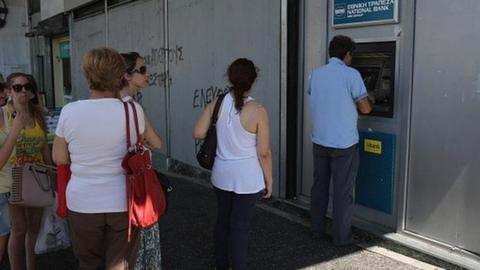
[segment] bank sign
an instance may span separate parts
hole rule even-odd
[[[333,22],[333,26],[338,28],[343,27],[378,24],[393,23],[398,22],[398,0],[333,0],[333,16],[332,14]]]

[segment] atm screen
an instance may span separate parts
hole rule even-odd
[[[378,42],[376,43],[359,43],[353,54],[352,66],[360,72],[368,92],[370,96],[375,97],[375,104],[373,105],[373,109],[370,115],[381,117],[393,117],[394,93],[395,48],[395,42]]]

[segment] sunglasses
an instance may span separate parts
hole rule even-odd
[[[8,88],[6,83],[0,83],[0,92],[2,92]]]
[[[140,68],[131,70],[129,73],[130,74],[138,73],[144,75],[146,74],[147,70],[146,66],[141,66]]]
[[[34,88],[33,90],[33,85],[29,83],[25,84],[16,84],[11,86],[12,89],[17,93],[21,92],[23,88],[24,89],[27,91],[32,92],[33,92]]]

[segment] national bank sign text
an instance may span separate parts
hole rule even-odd
[[[333,0],[333,27],[342,27],[367,24],[372,24],[393,23],[398,22],[398,7],[397,0]]]

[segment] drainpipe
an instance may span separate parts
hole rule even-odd
[[[109,43],[109,34],[108,17],[108,0],[105,0],[104,3],[105,22],[105,46],[108,47]]]
[[[164,30],[163,28],[164,34],[164,51],[165,49],[164,58],[164,71],[165,77],[164,75],[165,101],[165,112],[166,134],[166,166],[168,171],[170,166],[171,150],[171,118],[170,111],[171,113],[170,106],[170,86],[169,63],[169,42],[168,19],[168,0],[163,0],[164,6]]]
[[[28,0],[26,0],[24,1],[25,5],[25,21],[26,33],[30,33],[32,32],[32,28],[31,23],[29,12],[29,5]],[[25,70],[26,73],[33,73],[32,63],[32,56],[31,58],[32,52],[32,43],[30,38],[27,39],[27,44],[28,60],[30,63],[29,62],[28,67],[29,71]]]
[[[25,7],[26,25],[25,25],[27,28],[27,32],[30,32],[31,30],[29,11],[29,5],[28,0],[25,0],[24,3],[25,3]]]

